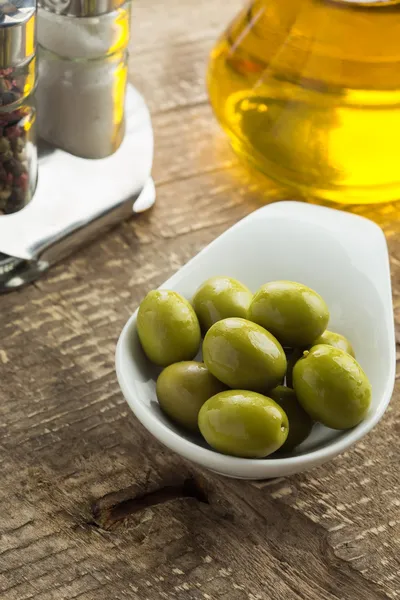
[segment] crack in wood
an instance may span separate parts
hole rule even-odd
[[[169,502],[179,499],[193,499],[201,503],[209,504],[208,495],[204,487],[200,482],[198,478],[190,477],[181,482],[164,486],[149,492],[136,494],[134,493],[137,488],[133,487],[106,495],[93,503],[91,509],[93,520],[88,523],[89,525],[103,529],[109,529],[119,522],[139,513],[148,508]]]

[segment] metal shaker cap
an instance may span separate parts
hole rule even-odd
[[[49,11],[59,15],[74,17],[93,17],[102,15],[113,12],[125,4],[128,0],[38,0],[38,6]]]
[[[15,67],[25,62],[35,54],[36,42],[36,0],[0,0],[0,68],[5,69],[9,67]]]

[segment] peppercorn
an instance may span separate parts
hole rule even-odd
[[[4,137],[3,137],[1,138],[0,139],[0,154],[6,153],[7,152],[10,150],[10,143],[8,139]]]

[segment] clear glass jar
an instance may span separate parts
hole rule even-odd
[[[309,197],[343,203],[373,203],[398,200],[400,196],[399,148],[400,122],[400,0],[252,0],[230,25],[213,50],[208,73],[208,86],[211,103],[218,119],[230,137],[235,151],[269,176]]]
[[[39,84],[37,92],[39,135],[48,142],[72,154],[86,158],[103,158],[115,152],[123,140],[125,127],[124,110],[127,75],[128,46],[130,31],[131,6],[129,1],[111,12],[97,16],[83,17],[56,14],[45,8],[38,8],[38,25]]]
[[[32,198],[36,188],[38,172],[36,136],[36,111],[34,98],[36,77],[36,62],[34,57],[21,66],[0,69],[0,211],[7,214],[15,212],[24,207]]]

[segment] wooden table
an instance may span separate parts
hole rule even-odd
[[[201,472],[160,446],[134,419],[119,391],[114,371],[114,348],[120,329],[147,290],[154,288],[225,229],[279,192],[273,184],[259,182],[236,160],[210,111],[203,82],[207,55],[216,37],[241,4],[241,0],[168,0],[135,0],[131,78],[144,93],[152,108],[156,138],[155,177],[159,189],[156,209],[123,225],[54,269],[38,283],[0,299],[0,466],[0,599],[5,600],[157,600],[162,599],[195,600],[379,600],[400,598],[400,385],[381,424],[350,451],[310,473],[262,483],[236,482]],[[354,209],[379,221],[387,234],[391,255],[396,320],[400,337],[400,203],[373,209]]]

